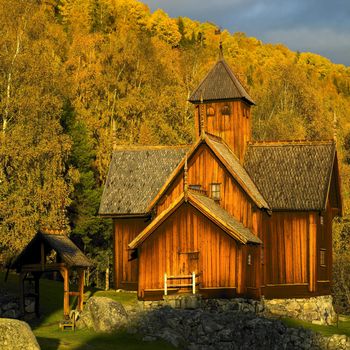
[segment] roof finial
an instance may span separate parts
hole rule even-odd
[[[185,157],[184,172],[184,194],[185,202],[187,202],[188,198],[188,170],[187,153]]]
[[[203,95],[201,90],[200,105],[200,122],[201,136],[204,136],[205,134],[205,129],[204,112],[205,114],[203,99]]]
[[[336,143],[337,141],[337,117],[336,112],[333,112],[333,138]]]
[[[223,60],[222,59],[224,58],[223,53],[223,47],[222,40],[220,40],[219,49],[219,59]]]
[[[215,35],[219,35],[220,37],[219,52],[219,59],[222,60],[223,58],[223,45],[221,35],[221,28],[217,28],[215,31]]]

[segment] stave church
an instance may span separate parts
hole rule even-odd
[[[331,294],[332,274],[332,219],[342,215],[341,188],[335,140],[305,141],[252,141],[252,122],[251,111],[255,103],[222,56],[188,98],[195,108],[195,144],[182,146],[145,146],[114,149],[99,211],[101,216],[113,219],[114,289],[136,290],[140,300],[161,300],[163,296],[187,293],[199,294],[204,298],[220,298],[245,297],[254,299],[299,298]]]

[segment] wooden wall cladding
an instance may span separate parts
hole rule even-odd
[[[207,103],[202,106],[197,106],[195,114],[197,136],[199,136],[201,131],[201,118],[200,113],[204,114],[204,125],[205,131],[220,137],[227,143],[241,161],[243,162],[244,153],[247,145],[247,142],[251,140],[251,119],[250,106],[242,101],[236,100],[238,101],[230,101],[211,103]],[[229,115],[227,112],[228,109]]]
[[[138,276],[138,263],[137,259],[129,261],[129,256],[130,252],[128,249],[128,245],[147,225],[146,218],[128,218],[123,219],[113,219],[114,235],[114,283],[115,289],[137,290]]]
[[[139,249],[139,297],[143,298],[145,291],[164,289],[163,277],[165,272],[169,275],[182,275],[194,272],[201,274],[200,278],[201,288],[236,288],[237,280],[241,278],[241,265],[237,263],[237,252],[241,247],[236,241],[219,228],[189,204],[183,204],[162,224],[156,230],[143,244]]]

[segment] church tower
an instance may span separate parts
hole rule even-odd
[[[237,156],[242,164],[247,144],[251,139],[251,113],[250,109],[255,103],[235,76],[222,56],[194,91],[188,100],[196,106],[195,113],[196,136],[197,140],[203,132],[215,135],[221,137],[228,145]]]

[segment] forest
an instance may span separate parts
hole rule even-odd
[[[336,221],[335,248],[335,272],[339,266],[350,266],[350,254],[344,249],[350,244],[349,201],[350,161],[350,67],[333,63],[326,58],[312,53],[293,52],[281,44],[268,44],[239,32],[220,31],[214,23],[202,23],[186,18],[171,18],[160,9],[152,13],[146,5],[136,0],[0,0],[0,155],[0,256],[3,263],[18,253],[40,227],[65,228],[73,239],[95,263],[98,271],[105,271],[111,263],[111,222],[98,216],[99,203],[114,144],[121,145],[175,145],[192,143],[194,136],[193,107],[187,100],[192,90],[219,57],[219,41],[223,43],[224,57],[258,105],[253,108],[253,137],[257,140],[305,139],[312,140],[336,138],[341,167],[344,217]],[[350,301],[350,283],[342,283],[349,278],[343,272],[341,288],[346,288]],[[99,284],[97,272],[93,278]]]

